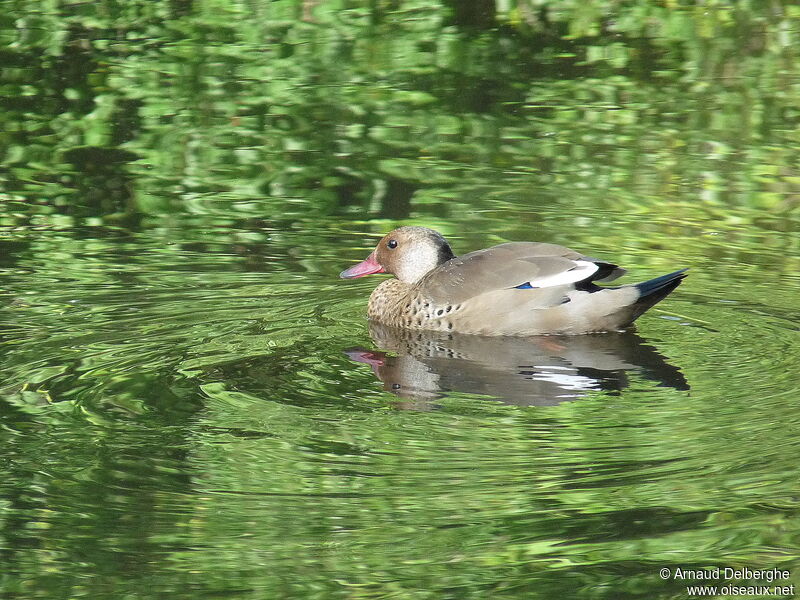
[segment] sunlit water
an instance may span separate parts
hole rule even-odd
[[[709,267],[702,257],[682,255],[693,275],[672,297],[642,319],[638,334],[509,340],[455,337],[413,341],[367,325],[363,313],[371,282],[339,282],[336,272],[364,253],[368,240],[350,249],[347,235],[317,234],[322,251],[311,271],[291,259],[292,233],[276,248],[264,232],[256,244],[168,245],[152,234],[93,237],[66,231],[40,231],[7,255],[4,298],[3,413],[5,586],[31,596],[139,597],[141,591],[187,598],[217,592],[255,598],[278,597],[551,597],[563,593],[616,596],[680,597],[681,585],[657,579],[663,566],[742,565],[763,568],[793,564],[796,542],[797,321],[791,307],[798,283],[788,278],[782,289],[737,274],[748,265]],[[51,244],[71,250],[63,266],[39,264],[36,251]]]
[[[529,32],[459,30],[431,3],[408,3],[393,16],[283,2],[227,3],[236,20],[213,3],[183,3],[65,4],[60,13],[0,1],[13,18],[4,20],[4,145],[0,226],[0,593],[18,598],[331,598],[420,599],[685,598],[686,582],[659,577],[659,569],[720,567],[787,568],[800,586],[800,426],[800,230],[797,212],[797,83],[792,3],[773,2],[768,12],[645,11],[652,38],[620,37],[578,15],[546,42]],[[439,228],[459,254],[505,241],[534,240],[561,244],[628,267],[627,283],[689,267],[686,282],[624,334],[515,339],[409,334],[367,324],[365,302],[380,276],[343,282],[337,273],[366,256],[380,235],[401,223]]]

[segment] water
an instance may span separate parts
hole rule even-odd
[[[158,2],[24,7],[5,1],[2,160],[0,226],[0,588],[7,598],[154,598],[685,598],[687,581],[659,578],[660,568],[788,568],[799,586],[798,457],[800,239],[797,210],[797,18],[794,6],[652,10],[646,32],[634,11],[616,14],[616,33],[595,29],[590,13],[550,12],[550,23],[529,17],[495,30],[431,4],[368,8],[273,2],[179,5]],[[510,339],[406,334],[366,323],[366,299],[380,277],[341,282],[338,272],[364,257],[381,234],[402,223],[439,228],[458,254],[508,240],[546,240],[622,264],[634,282],[689,266],[688,280],[625,334]]]

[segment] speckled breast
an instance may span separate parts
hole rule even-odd
[[[458,305],[435,305],[420,294],[416,286],[403,283],[395,279],[382,282],[372,293],[368,305],[368,318],[392,326],[405,328],[444,331],[454,330],[453,316],[462,307]]]

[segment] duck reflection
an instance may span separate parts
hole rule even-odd
[[[582,397],[593,391],[619,391],[629,386],[628,373],[635,372],[661,386],[688,391],[689,386],[679,369],[669,364],[658,351],[634,332],[572,336],[542,336],[521,338],[491,337],[398,329],[370,322],[370,336],[381,351],[353,348],[345,352],[354,361],[369,364],[386,389],[400,397],[418,403],[404,407],[422,409],[426,403],[442,397],[445,392],[457,391],[490,396],[509,404],[524,406],[547,406]]]

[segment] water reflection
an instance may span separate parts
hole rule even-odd
[[[345,351],[352,360],[370,365],[387,390],[410,402],[402,404],[404,408],[424,409],[447,392],[454,391],[491,396],[506,403],[519,406],[550,406],[583,397],[594,391],[618,392],[629,386],[629,374],[634,372],[662,387],[688,391],[689,386],[680,369],[672,365],[640,336],[632,332],[575,336],[541,336],[524,338],[488,337],[398,329],[370,322],[370,336],[382,351],[354,348]]]

